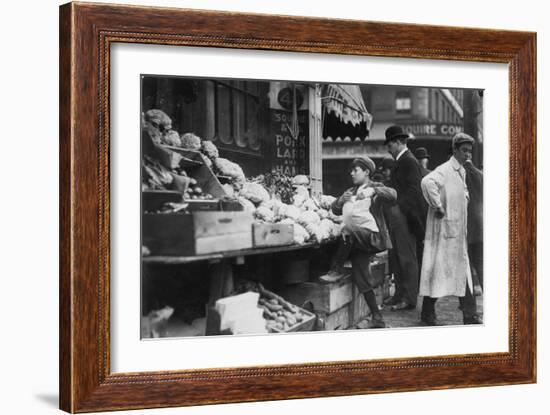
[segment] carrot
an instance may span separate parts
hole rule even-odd
[[[279,311],[283,309],[283,306],[270,303],[270,302],[263,300],[265,299],[260,299],[259,302],[260,305],[264,307],[269,309],[271,311],[275,311],[273,312]]]
[[[274,299],[278,301],[280,305],[281,305],[286,309],[291,312],[295,312],[295,306],[289,303],[281,297],[274,293],[270,291],[265,289],[261,283],[259,283],[258,286],[259,291],[261,295],[270,299]]]

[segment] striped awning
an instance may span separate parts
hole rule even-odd
[[[332,84],[326,84],[322,90],[322,102],[326,112],[334,115],[345,124],[350,124],[355,127],[362,123],[366,124],[367,131],[370,130],[372,122],[372,115],[368,112],[363,99],[362,94],[358,85]]]

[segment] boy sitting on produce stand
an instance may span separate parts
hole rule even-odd
[[[372,255],[391,248],[390,238],[382,211],[382,202],[394,202],[397,196],[395,190],[370,180],[370,176],[375,170],[375,163],[367,156],[353,159],[350,175],[354,186],[349,188],[332,204],[331,209],[335,215],[344,215],[344,227],[341,240],[334,261],[334,265],[328,273],[319,278],[324,282],[336,282],[344,276],[344,264],[349,256],[352,266],[352,280],[364,297],[372,313],[371,328],[384,328],[385,324],[377,305],[374,290],[375,282],[372,277],[369,267]]]

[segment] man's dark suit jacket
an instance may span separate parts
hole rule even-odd
[[[427,212],[427,204],[423,196],[421,188],[422,173],[420,164],[410,150],[406,150],[400,158],[396,162],[394,169],[392,173],[390,186],[394,188],[397,192],[397,203],[407,219],[410,229],[418,241],[422,241],[425,236],[425,231]]]
[[[468,243],[476,243],[483,242],[483,172],[478,169],[471,163],[467,163],[464,165],[466,173],[466,182],[469,193],[468,215],[467,226],[467,233]]]

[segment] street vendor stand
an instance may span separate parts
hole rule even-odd
[[[193,180],[203,187],[204,199],[181,201],[177,180],[178,176],[173,173],[175,190],[160,190],[144,189],[142,193],[142,237],[146,251],[142,258],[142,278],[146,284],[154,284],[167,272],[190,279],[207,280],[207,296],[204,300],[207,317],[205,334],[219,334],[213,312],[216,301],[235,293],[235,275],[240,273],[281,293],[295,304],[317,313],[317,329],[349,328],[366,316],[368,308],[349,280],[323,287],[315,278],[328,270],[330,258],[336,247],[335,238],[298,244],[286,235],[284,224],[274,231],[276,224],[255,224],[251,228],[243,208],[228,201],[225,184],[232,181],[209,166],[210,161],[197,151],[152,142],[145,136],[142,153],[161,160],[163,165],[177,170],[186,165],[193,171]],[[217,147],[220,156],[239,163],[247,177],[272,171],[287,176],[308,175],[308,192],[314,199],[322,195],[322,171],[321,138],[325,116],[330,113],[357,123],[371,120],[358,94],[351,86],[313,85],[279,82],[254,82],[218,80],[158,79],[144,78],[143,98],[144,112],[161,104],[172,115],[173,126],[185,132],[190,126],[205,140],[211,140]],[[157,213],[166,202],[176,207],[185,205],[187,214],[178,215],[177,211],[164,214]],[[142,314],[161,304],[152,304],[148,290],[142,290]],[[372,265],[383,277],[387,272],[384,256],[378,256]],[[243,271],[246,265],[250,265],[255,269]],[[280,274],[284,263],[284,275]]]

